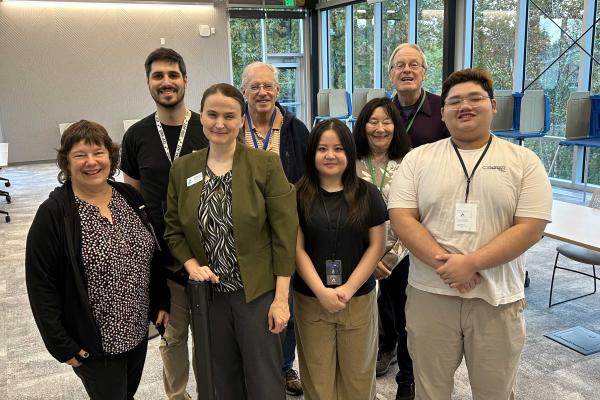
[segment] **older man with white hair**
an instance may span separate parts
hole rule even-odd
[[[306,158],[309,131],[303,122],[296,118],[295,114],[287,110],[276,101],[280,92],[279,77],[279,71],[273,65],[261,62],[254,62],[246,66],[242,74],[241,90],[247,100],[244,125],[244,138],[246,144],[255,148],[277,153],[280,157],[286,177],[290,183],[296,183],[305,172]],[[294,330],[293,313],[287,327],[283,344],[283,362],[282,369],[286,382],[286,392],[291,395],[300,395],[303,391],[297,371],[292,368],[295,357],[296,344]]]

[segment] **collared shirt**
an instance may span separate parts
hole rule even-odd
[[[441,118],[441,109],[442,105],[440,96],[427,92],[422,92],[426,94],[426,98],[415,119],[408,133],[411,139],[411,147],[415,148],[424,144],[431,143],[451,136]],[[414,105],[408,106],[414,109],[408,113],[408,117],[403,111],[403,107],[400,105],[397,93],[393,96],[393,102],[398,108],[406,126],[412,118],[417,107]],[[422,100],[420,96],[416,104]]]
[[[283,116],[281,112],[278,107],[275,107],[276,113],[272,128],[271,134],[269,140],[268,146],[266,150],[271,151],[279,155],[280,153],[280,132],[283,122]],[[244,120],[244,132],[245,142],[249,147],[254,147],[254,143],[250,129],[246,120]],[[260,149],[262,149],[265,140],[265,136],[257,130],[255,126],[254,121],[252,121],[253,129],[257,143]]]

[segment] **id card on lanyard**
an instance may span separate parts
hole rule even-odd
[[[342,284],[342,261],[336,258],[337,243],[338,237],[339,226],[341,215],[341,208],[339,208],[333,235],[331,235],[331,223],[330,216],[324,199],[321,193],[322,204],[326,215],[327,229],[330,237],[330,241],[329,245],[330,249],[330,259],[326,260],[325,268],[326,276],[326,286],[338,286]]]
[[[191,116],[191,111],[186,109],[186,114],[183,122],[174,156],[172,159],[171,157],[169,148],[163,128],[158,116],[158,113],[155,113],[155,121],[158,132],[164,149],[166,154],[167,158],[171,164],[179,157],[185,137],[189,121]]]
[[[466,166],[456,144],[451,139],[451,143],[459,160],[467,182],[464,202],[457,202],[455,205],[454,230],[458,232],[477,232],[477,224],[478,206],[477,202],[473,202],[469,203],[468,200],[470,189],[470,185],[475,172],[486,154],[491,144],[493,136],[491,135],[481,155],[473,168],[470,175],[468,174]]]

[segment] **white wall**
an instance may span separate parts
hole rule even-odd
[[[148,92],[143,64],[148,53],[160,46],[160,38],[165,38],[165,47],[173,48],[185,57],[188,73],[186,103],[192,110],[198,110],[202,91],[215,82],[231,82],[226,9],[209,6],[168,6],[133,4],[128,5],[0,2],[0,124],[5,141],[10,142],[9,162],[20,162],[54,159],[59,140],[58,123],[88,118],[104,125],[116,141],[120,142],[123,133],[122,120],[140,118],[154,111],[154,104]],[[217,33],[207,38],[199,36],[198,24],[205,24],[215,27]]]

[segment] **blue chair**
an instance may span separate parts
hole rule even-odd
[[[517,141],[519,145],[523,145],[525,139],[532,138],[541,138],[550,130],[550,106],[549,97],[544,94],[543,90],[529,90],[524,94],[518,93],[514,93],[513,127],[509,130],[498,130],[493,132],[496,136]]]

